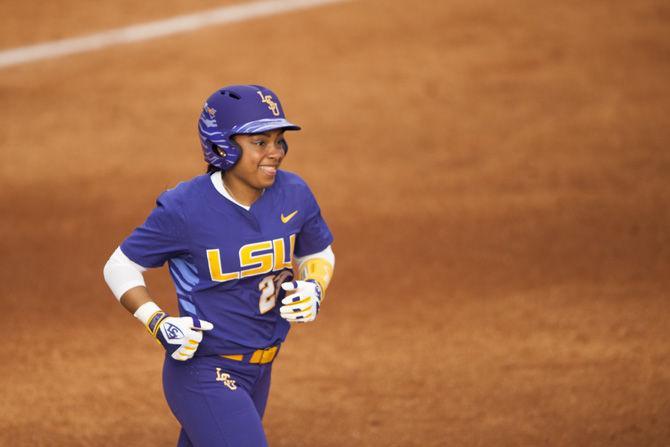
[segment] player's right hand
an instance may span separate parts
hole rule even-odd
[[[185,361],[193,357],[203,337],[202,331],[207,331],[213,329],[212,323],[192,317],[171,317],[161,311],[159,314],[154,316],[147,327],[157,340],[175,360],[181,361]]]
[[[321,287],[318,282],[312,279],[284,282],[281,286],[283,290],[287,292],[287,296],[282,301],[283,306],[280,307],[280,316],[290,322],[299,322],[304,323],[314,321],[318,313],[323,295]]]

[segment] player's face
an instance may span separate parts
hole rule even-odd
[[[237,135],[232,137],[242,150],[242,154],[239,160],[229,173],[248,186],[260,190],[270,187],[274,183],[278,169],[286,153],[286,143],[284,137],[284,130],[279,129],[257,134],[248,134]]]

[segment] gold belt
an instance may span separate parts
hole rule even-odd
[[[273,346],[271,347],[257,350],[250,354],[223,354],[219,356],[227,359],[255,364],[266,364],[272,362],[276,356],[278,351],[279,346]]]

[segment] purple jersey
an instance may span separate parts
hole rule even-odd
[[[264,192],[248,211],[224,197],[217,191],[208,175],[202,175],[180,184],[158,196],[157,205],[142,226],[138,227],[120,246],[124,254],[138,264],[149,268],[160,267],[167,261],[176,290],[181,316],[194,316],[213,323],[214,329],[205,334],[196,355],[211,355],[227,353],[245,353],[284,341],[290,326],[279,314],[281,295],[280,283],[292,278],[292,255],[304,256],[321,251],[332,243],[333,237],[321,215],[319,206],[306,183],[297,175],[279,170],[273,185]]]

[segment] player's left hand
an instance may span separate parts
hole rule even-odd
[[[287,296],[281,301],[283,305],[280,309],[280,316],[290,322],[310,322],[315,320],[320,307],[322,296],[321,286],[314,280],[309,279],[304,281],[293,281],[284,283],[280,286],[287,292]]]

